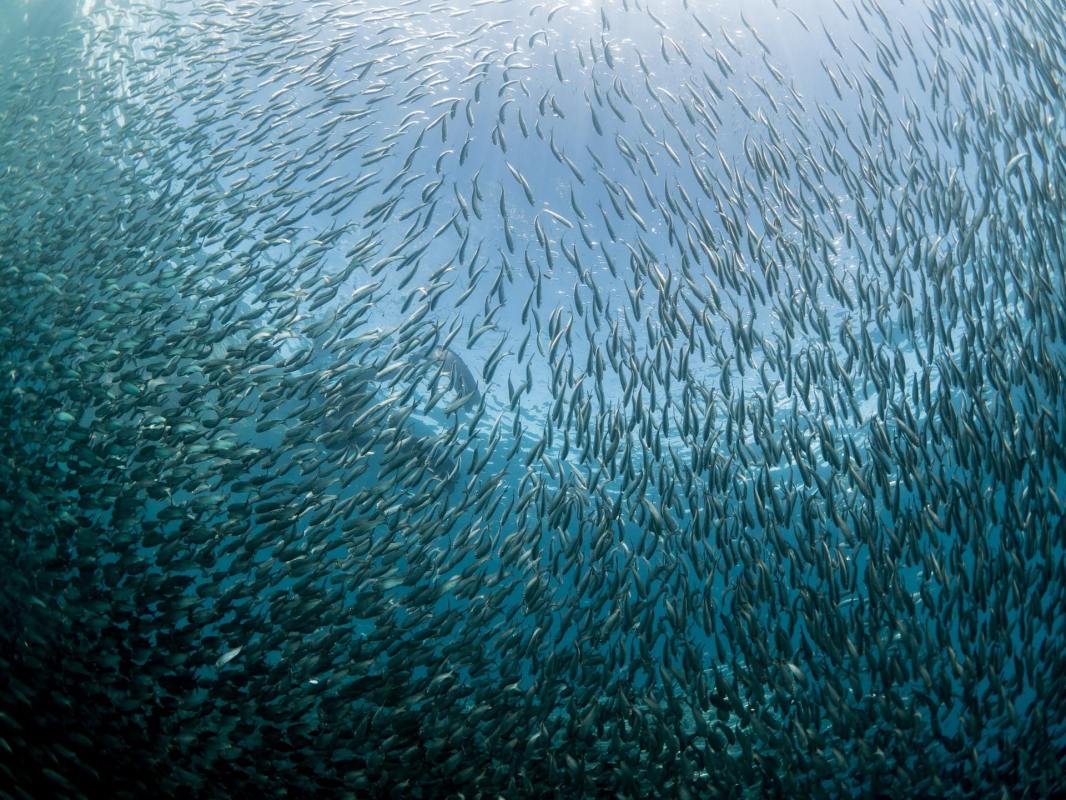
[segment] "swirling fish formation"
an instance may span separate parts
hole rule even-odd
[[[133,2],[89,4],[63,28],[0,55],[0,795],[7,797],[979,797],[1040,798],[1066,795],[1066,549],[1065,20],[1059,0],[835,0],[810,11],[785,4],[623,0],[546,4],[501,0]]]

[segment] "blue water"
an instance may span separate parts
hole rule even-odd
[[[9,575],[3,766],[15,797],[47,793],[200,796],[260,792],[316,796],[1050,796],[1064,789],[1061,699],[1063,470],[1062,19],[1054,4],[958,3],[642,4],[627,3],[190,4],[24,3],[0,18],[3,55],[2,299],[4,571]],[[478,384],[468,401],[428,350],[445,345]]]

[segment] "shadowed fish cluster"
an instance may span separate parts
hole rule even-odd
[[[524,3],[502,0],[91,2],[60,29],[0,52],[0,797],[1051,797],[1066,794],[1066,204],[1066,22],[1058,0],[838,0],[802,7],[770,0],[732,5],[673,0]]]

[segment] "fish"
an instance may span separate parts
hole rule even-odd
[[[713,9],[698,3],[319,2],[34,4],[0,18],[0,467],[0,772],[11,797],[251,795],[485,797],[1056,797],[1064,794],[1062,539],[1066,474],[1061,81],[1066,24],[1056,2],[828,3],[796,12],[773,0]]]
[[[481,400],[481,393],[478,387],[478,382],[464,360],[452,349],[445,347],[439,347],[432,349],[428,355],[429,359],[439,361],[449,378],[452,390],[464,401],[460,406],[464,408],[479,404]]]

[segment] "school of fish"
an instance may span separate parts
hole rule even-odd
[[[382,0],[90,1],[59,30],[0,52],[0,798],[261,797],[561,798],[870,797],[1046,798],[1066,795],[1066,23],[1061,0],[833,0],[829,2]]]

